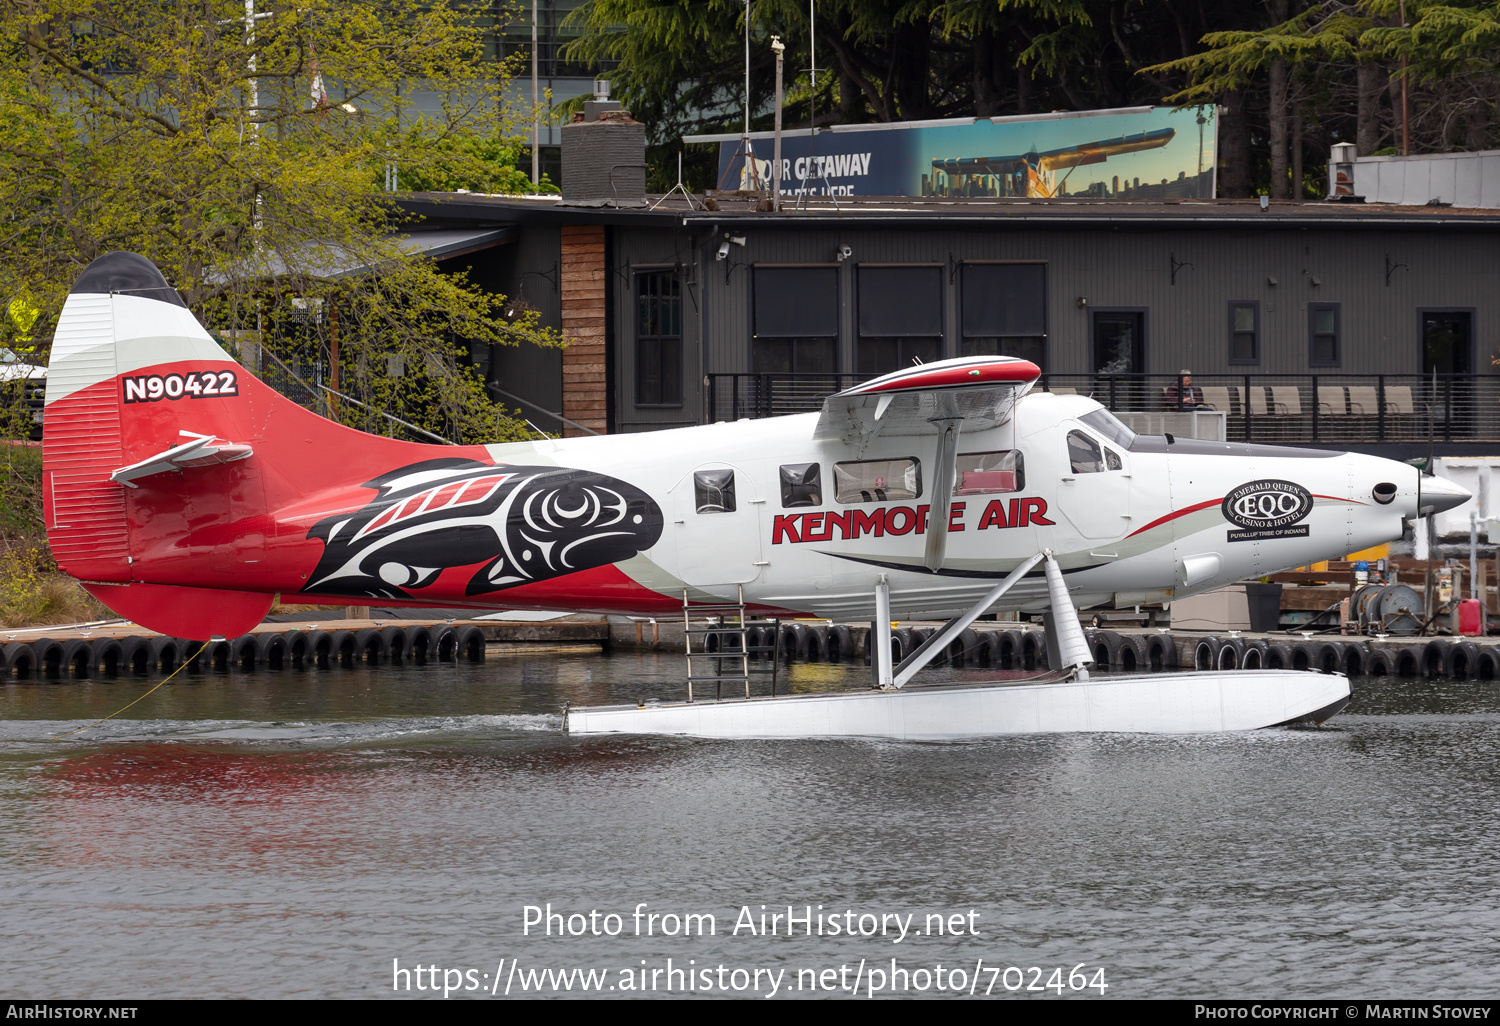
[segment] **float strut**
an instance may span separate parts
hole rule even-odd
[[[976,619],[984,613],[1043,559],[1043,554],[1038,553],[1024,561],[968,611],[948,621],[942,628],[908,656],[895,671],[893,679],[888,686],[901,688]],[[877,616],[881,601],[881,588],[886,587],[883,575],[877,587]],[[885,600],[887,613],[889,600],[887,595]]]

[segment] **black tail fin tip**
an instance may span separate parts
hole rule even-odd
[[[116,250],[93,260],[77,278],[70,293],[129,294],[166,302],[185,308],[186,304],[174,288],[170,286],[161,272],[151,261],[138,254]]]

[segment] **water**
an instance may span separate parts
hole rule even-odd
[[[1046,736],[954,743],[572,738],[560,732],[560,704],[675,697],[680,655],[536,656],[459,666],[179,678],[109,723],[60,742],[46,739],[118,709],[154,682],[7,685],[0,689],[0,906],[8,931],[2,992],[10,997],[388,996],[394,965],[471,969],[484,997],[498,969],[608,969],[606,989],[630,970],[709,966],[712,985],[749,983],[754,970],[783,971],[781,995],[820,981],[871,988],[873,967],[933,971],[1016,966],[1024,976],[980,973],[976,992],[1046,981],[1053,967],[1104,969],[1109,997],[1458,997],[1492,995],[1500,884],[1494,853],[1500,840],[1500,688],[1482,682],[1357,680],[1353,704],[1327,728],[1188,737]],[[875,915],[958,915],[965,936],[765,936],[731,932],[742,906],[761,907]],[[522,936],[524,906],[551,903],[554,911],[622,915],[621,936]],[[643,901],[649,912],[715,914],[715,936],[634,937],[631,912]],[[866,669],[797,665],[789,684],[801,690],[863,685]]]

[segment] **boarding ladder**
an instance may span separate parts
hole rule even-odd
[[[727,682],[743,687],[745,698],[750,696],[749,648],[747,642],[747,627],[742,586],[737,586],[737,602],[690,603],[686,588],[683,597],[683,608],[687,670],[688,702],[694,701],[694,685],[712,683],[715,687],[715,700],[722,699],[722,685]],[[718,651],[709,651],[716,638]],[[736,664],[739,672],[725,673]],[[713,672],[698,672],[698,668],[709,669]],[[695,638],[702,647],[695,650]]]

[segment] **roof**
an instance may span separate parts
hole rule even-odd
[[[435,260],[449,259],[509,242],[517,236],[517,229],[509,224],[486,227],[448,228],[414,230],[391,236],[390,240],[403,256],[426,256]],[[296,272],[312,278],[331,279],[362,273],[370,269],[362,259],[341,246],[306,243],[299,247],[291,262],[278,253],[267,253],[260,258],[264,264],[259,273],[264,276],[273,277],[288,273],[290,263],[297,263]],[[252,261],[248,258],[241,266],[248,267]]]
[[[557,196],[506,196],[466,193],[411,193],[398,198],[402,207],[439,225],[511,224],[536,221],[657,227],[712,226],[726,223],[767,226],[1011,227],[1124,228],[1134,230],[1184,229],[1313,228],[1340,230],[1427,231],[1433,230],[1500,231],[1500,210],[1317,201],[1272,200],[1264,211],[1256,199],[1153,201],[1104,200],[1074,197],[1052,199],[863,197],[818,197],[798,211],[791,199],[780,213],[756,211],[756,197],[732,193],[713,195],[719,210],[703,210],[705,197],[650,196],[646,207],[627,209],[570,206]]]

